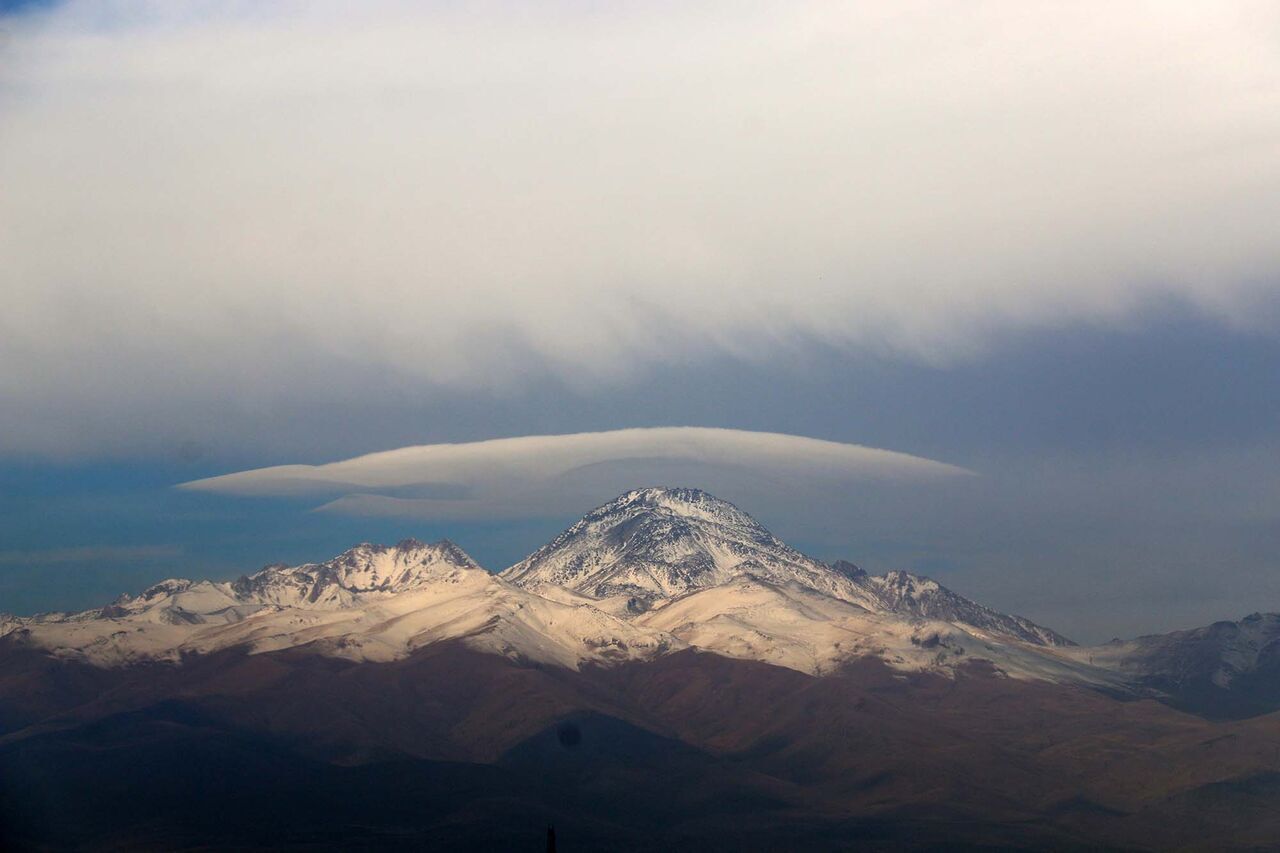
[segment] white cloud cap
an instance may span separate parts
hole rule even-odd
[[[428,517],[538,516],[560,512],[562,507],[583,509],[584,492],[600,499],[636,486],[655,484],[651,479],[638,482],[629,478],[661,476],[709,477],[720,482],[778,484],[784,489],[856,481],[913,482],[967,474],[966,469],[903,453],[784,434],[698,427],[662,427],[560,435],[518,437],[475,442],[408,447],[321,465],[286,465],[241,472],[184,483],[181,488],[235,495],[333,498],[325,509],[360,514],[398,514]]]

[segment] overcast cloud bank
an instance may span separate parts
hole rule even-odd
[[[124,2],[70,2],[7,21],[0,71],[0,268],[0,392],[8,402],[0,452],[121,444],[175,400],[264,406],[278,393],[329,404],[362,400],[362,370],[419,392],[447,386],[502,393],[534,373],[588,386],[714,352],[763,360],[810,339],[943,363],[980,351],[992,332],[1076,323],[1133,323],[1151,298],[1174,297],[1236,324],[1271,324],[1253,309],[1280,281],[1280,11],[1272,4],[788,4],[456,5]],[[68,414],[92,413],[97,429],[67,429]]]

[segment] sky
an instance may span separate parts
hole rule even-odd
[[[964,594],[1092,642],[1280,608],[1280,10],[1268,3],[470,3],[69,2],[0,3],[0,611],[88,608],[167,576],[233,577],[268,563],[323,559],[359,541],[450,537],[495,571],[518,560],[586,511],[634,485],[700,486],[742,506],[784,540],[817,557],[927,573]],[[338,464],[343,488],[183,486],[268,467]],[[344,461],[393,450],[420,466],[396,479],[370,478]]]

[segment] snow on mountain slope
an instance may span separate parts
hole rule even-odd
[[[1256,613],[1237,621],[1221,621],[1202,627],[1093,646],[1062,650],[1062,654],[1114,671],[1131,682],[1156,693],[1178,707],[1225,718],[1243,717],[1280,710],[1280,613]]]
[[[636,617],[638,623],[673,634],[693,646],[732,657],[759,660],[814,674],[829,672],[851,657],[889,654],[898,659],[904,650],[910,650],[917,626],[902,620],[886,619],[853,604],[820,593],[794,582],[778,584],[743,576],[721,585],[697,590]],[[911,655],[918,663],[921,655]]]
[[[589,606],[563,604],[525,592],[480,569],[461,569],[451,576],[394,595],[378,597],[355,606],[321,610],[285,608],[192,637],[185,647],[200,651],[243,645],[262,651],[308,644],[319,653],[362,660],[391,660],[441,640],[462,639],[472,648],[513,658],[576,669],[585,660],[605,661],[648,657],[684,646],[679,641],[651,630],[629,624]]]
[[[641,613],[670,599],[748,577],[780,585],[795,583],[875,612],[968,625],[995,636],[1045,646],[1069,645],[1067,638],[1022,618],[1002,614],[971,601],[926,578],[899,571],[875,577],[842,560],[831,567],[786,546],[742,510],[701,490],[648,488],[629,492],[593,511],[534,554],[503,572],[501,576],[525,588],[543,593],[560,586],[597,600],[614,614]]]
[[[932,580],[903,571],[892,571],[880,576],[864,576],[860,583],[863,588],[874,593],[879,608],[885,612],[971,626],[992,634],[1044,646],[1074,646],[1072,641],[1052,630],[1038,625],[1022,617],[1000,613],[961,596]]]
[[[1198,677],[1224,689],[1237,679],[1262,667],[1280,662],[1280,614],[1256,613],[1237,622],[1224,621],[1200,628],[1139,637],[1128,641],[1116,641],[1100,646],[1082,649],[1082,654],[1120,669],[1145,676],[1158,676],[1169,679]]]
[[[575,668],[583,661],[626,659],[660,654],[683,645],[675,639],[615,618],[594,607],[552,601],[518,589],[481,568],[449,541],[429,545],[410,540],[393,547],[361,545],[328,562],[294,567],[274,566],[232,583],[171,579],[100,610],[7,620],[5,630],[14,640],[46,649],[59,656],[79,658],[107,666],[149,659],[179,660],[185,655],[235,647],[264,651],[305,645],[322,654],[365,660],[390,660],[440,640],[461,639],[474,648],[515,658]]]
[[[1045,649],[939,619],[904,618],[892,613],[874,612],[790,581],[781,585],[745,576],[728,583],[690,593],[634,618],[637,624],[667,632],[697,648],[731,657],[759,660],[816,675],[831,673],[850,660],[871,655],[900,670],[953,671],[955,667],[980,660],[989,662],[1011,677],[1117,686],[1120,680],[1103,670],[1080,660],[1060,658]]]

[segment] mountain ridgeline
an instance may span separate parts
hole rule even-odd
[[[1164,643],[1154,638],[1084,649],[1049,628],[980,605],[927,578],[899,570],[872,576],[846,560],[827,564],[790,548],[740,508],[695,488],[635,489],[594,510],[525,559],[494,576],[451,541],[428,544],[410,538],[393,546],[361,544],[326,562],[296,566],[274,565],[230,582],[169,579],[97,610],[0,619],[0,632],[11,642],[105,667],[147,660],[175,660],[228,648],[264,651],[291,648],[356,660],[390,660],[447,639],[519,660],[570,667],[655,657],[687,648],[784,666],[812,674],[832,673],[860,658],[874,657],[899,670],[948,672],[980,660],[1009,676],[1173,697],[1194,692],[1201,704],[1250,681],[1256,667],[1268,668],[1275,655],[1271,641],[1280,631],[1250,629],[1253,653],[1190,635]],[[1179,680],[1193,659],[1203,676]],[[1234,703],[1243,709],[1258,706],[1251,698]]]
[[[390,547],[364,543],[328,561],[298,566],[275,565],[231,582],[169,579],[99,610],[6,620],[3,630],[19,641],[108,666],[150,658],[176,660],[188,655],[241,646],[258,650],[298,647],[336,656],[385,660],[445,639],[465,637],[471,645],[513,657],[568,666],[656,655],[688,647],[765,661],[814,673],[831,671],[862,655],[876,655],[903,669],[949,669],[975,656],[996,660],[1012,673],[1027,674],[1048,668],[1064,678],[1098,678],[1069,658],[1034,661],[1039,649],[1068,648],[1070,641],[1045,627],[979,605],[926,578],[899,571],[873,577],[849,564],[827,565],[790,548],[739,508],[699,490],[650,488],[630,492],[593,511],[525,560],[493,576],[450,541],[427,544],[411,539]]]

